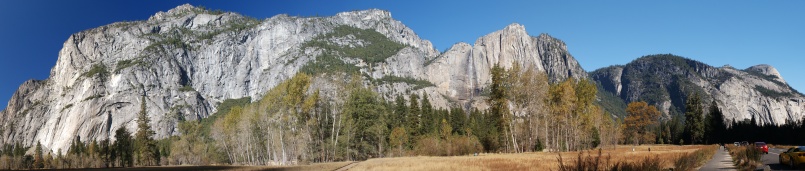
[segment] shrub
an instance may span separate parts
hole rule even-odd
[[[74,104],[70,104],[66,105],[63,109],[62,107],[61,112],[65,112],[63,111],[66,110],[74,106],[72,105]]]
[[[637,162],[621,162],[617,163],[609,169],[607,170],[629,171],[639,171],[662,170],[661,161],[657,156],[653,156],[655,157],[647,157]]]
[[[611,157],[608,155],[602,158],[602,150],[599,148],[597,156],[592,156],[588,150],[586,158],[584,155],[585,152],[579,152],[577,158],[574,162],[569,163],[569,165],[565,165],[560,153],[558,158],[559,166],[559,171],[575,171],[598,170],[607,170],[610,166],[610,161]]]
[[[478,152],[483,151],[482,145],[476,137],[472,136],[462,136],[454,135],[449,138],[445,139],[435,136],[430,135],[422,138],[417,141],[414,150],[418,155],[435,156],[446,156],[465,155],[472,154]]]
[[[730,154],[733,158],[734,162],[739,169],[740,170],[756,170],[754,169],[763,164],[761,162],[762,153],[760,150],[751,146],[743,146],[739,147],[729,147]]]
[[[114,71],[116,73],[123,69],[133,66],[140,66],[144,65],[144,62],[142,60],[136,59],[138,60],[123,60],[118,62]]]
[[[694,170],[696,168],[706,163],[714,155],[716,146],[712,146],[702,149],[700,149],[691,153],[684,154],[679,156],[674,162],[675,170],[688,171]]]
[[[656,156],[652,157],[646,157],[636,162],[618,162],[614,164],[610,165],[610,156],[602,157],[601,149],[599,149],[597,156],[592,156],[590,152],[587,152],[587,157],[584,156],[584,152],[580,152],[576,160],[566,165],[565,164],[560,154],[558,159],[559,163],[559,171],[576,171],[599,170],[635,171],[658,170],[662,170],[662,163],[660,159]]]
[[[410,77],[399,77],[397,76],[387,75],[383,77],[382,78],[373,80],[373,82],[380,84],[399,83],[404,83],[415,86],[412,88],[415,90],[422,89],[422,88],[435,86],[434,84],[426,80],[412,78]]]
[[[186,85],[184,86],[180,88],[179,87],[179,91],[184,92],[192,91],[196,91],[193,87],[189,85]]]
[[[108,73],[106,66],[102,64],[94,64],[89,71],[85,72],[82,76],[87,77],[92,77],[96,75],[98,75],[101,77],[105,77]]]

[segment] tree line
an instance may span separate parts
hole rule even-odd
[[[679,116],[675,115],[669,120],[659,119],[660,113],[653,105],[649,105],[644,102],[633,102],[628,104],[626,117],[623,122],[623,136],[622,140],[626,143],[641,144],[652,144],[656,143],[663,144],[726,144],[745,141],[750,142],[764,142],[774,144],[793,145],[805,143],[805,129],[805,118],[799,121],[787,120],[783,125],[774,125],[757,122],[754,116],[750,119],[738,121],[725,119],[723,113],[718,106],[715,100],[710,102],[706,109],[699,93],[694,93],[686,98],[684,115]]]

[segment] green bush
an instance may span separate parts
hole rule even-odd
[[[307,74],[314,75],[325,73],[358,73],[360,70],[360,68],[352,64],[346,63],[338,57],[328,52],[324,52],[317,57],[314,61],[309,62],[302,67],[299,71]]]
[[[67,105],[63,108],[62,108],[60,112],[64,112],[64,110],[66,110],[74,106],[72,105],[74,104],[69,104]]]
[[[179,91],[183,92],[196,91],[193,87],[189,85],[186,85],[184,86],[180,88],[179,87]]]
[[[414,85],[414,90],[416,90],[427,87],[435,86],[434,84],[428,81],[409,77],[401,77],[395,76],[387,75],[379,79],[373,80],[376,84],[382,84],[401,83],[405,83],[410,85]]]
[[[102,64],[94,64],[89,71],[85,72],[82,76],[87,77],[94,77],[95,75],[99,75],[100,77],[104,77],[108,75],[109,71],[108,73],[106,66]]]
[[[133,66],[141,66],[145,64],[142,60],[138,59],[134,60],[123,60],[118,62],[116,68],[114,72],[116,73],[123,69]]]

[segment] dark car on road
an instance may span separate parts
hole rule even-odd
[[[757,148],[762,152],[766,154],[768,154],[768,147],[766,143],[764,142],[755,142],[755,148]]]

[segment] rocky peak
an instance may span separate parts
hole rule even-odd
[[[779,72],[773,66],[765,64],[759,64],[761,65],[757,65],[747,68],[746,71],[750,72],[754,72],[769,76],[771,76],[774,80],[779,81],[785,83],[785,81]]]
[[[182,14],[194,13],[192,12],[197,11],[204,10],[193,6],[189,4],[183,4],[167,11],[167,12],[160,11],[155,14],[147,20],[152,21],[163,20],[171,16],[184,15]]]
[[[542,57],[543,68],[545,68],[550,80],[554,83],[570,78],[579,79],[587,77],[587,73],[586,72],[569,52],[564,42],[560,40],[550,36],[546,33],[542,33],[537,37],[534,40]]]
[[[500,30],[488,34],[476,40],[473,52],[475,56],[485,57],[485,62],[491,65],[498,64],[505,68],[510,68],[513,63],[516,62],[526,65],[538,67],[540,71],[544,70],[541,63],[537,46],[533,42],[532,37],[527,34],[525,27],[519,24],[513,23]]]
[[[426,53],[425,53],[428,58],[432,58],[438,56],[439,52],[435,49],[430,41],[422,39],[412,30],[401,22],[392,18],[391,17],[391,13],[388,11],[376,9],[364,10],[337,13],[335,16],[322,18],[328,22],[341,25],[346,25],[362,29],[372,29],[386,36],[392,40],[415,48]]]
[[[528,35],[524,26],[518,23],[513,23],[508,25],[503,29],[499,31],[504,32],[509,34],[522,35]],[[529,35],[528,37],[530,37]]]
[[[364,10],[345,12],[341,12],[336,14],[337,17],[352,18],[358,18],[362,20],[385,20],[392,19],[391,13],[389,11],[377,9],[367,9],[369,10]]]

